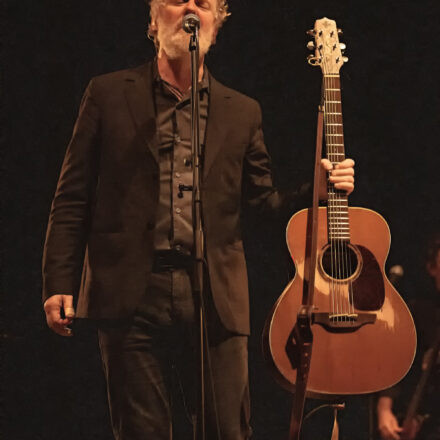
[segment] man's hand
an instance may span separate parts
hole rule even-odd
[[[392,410],[392,399],[387,396],[381,396],[378,401],[377,408],[378,429],[382,440],[398,440],[402,437],[399,436],[403,429],[399,425],[397,420]]]
[[[48,326],[56,333],[63,336],[72,336],[72,330],[68,327],[72,322],[75,315],[75,311],[73,305],[73,295],[62,295],[58,294],[50,297],[44,302],[44,309]],[[65,318],[61,318],[61,309],[64,309]]]
[[[329,173],[329,181],[334,184],[335,189],[345,190],[348,196],[354,189],[354,168],[355,162],[351,159],[346,159],[338,164],[334,167],[328,159],[322,159],[321,161],[322,169],[326,172],[321,172],[321,180],[319,192],[321,201],[327,199],[327,173]]]

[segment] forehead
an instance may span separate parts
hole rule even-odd
[[[189,2],[189,0],[152,0],[150,5],[154,6],[164,4],[184,4]],[[217,7],[219,6],[219,0],[194,0],[195,5],[201,5],[208,4],[212,6]]]

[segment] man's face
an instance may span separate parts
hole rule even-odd
[[[157,29],[157,36],[160,47],[159,58],[165,53],[168,58],[173,59],[177,59],[188,55],[188,51],[190,35],[182,29],[182,21],[184,16],[189,13],[195,13],[200,19],[200,26],[199,37],[200,55],[204,56],[215,39],[217,31],[215,16],[217,4],[217,0],[166,0],[158,7],[156,16],[153,21]]]

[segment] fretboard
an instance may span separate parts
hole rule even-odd
[[[323,80],[324,112],[325,118],[324,123],[325,129],[326,151],[327,158],[334,166],[345,159],[342,111],[340,83],[340,79],[339,74],[325,74]],[[350,241],[350,236],[348,209],[348,199],[345,192],[334,188],[333,184],[328,184],[328,229],[329,241],[334,240]]]

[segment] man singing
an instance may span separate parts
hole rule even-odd
[[[193,244],[192,215],[192,181],[189,35],[182,30],[182,19],[190,12],[200,17],[200,137],[203,151],[202,194],[206,268],[206,306],[215,403],[211,387],[207,385],[207,439],[216,439],[216,417],[222,440],[246,439],[250,437],[247,350],[249,327],[248,287],[240,224],[240,211],[243,204],[265,212],[274,212],[286,206],[294,212],[311,199],[299,191],[283,196],[273,188],[268,154],[263,139],[260,108],[257,102],[216,82],[202,62],[228,14],[227,0],[151,0],[149,34],[157,48],[157,58],[139,67],[92,78],[85,92],[63,164],[49,220],[43,263],[43,299],[48,325],[60,335],[71,336],[69,325],[74,317],[97,320],[100,349],[106,378],[113,433],[118,440],[170,439],[172,414],[171,389],[176,370],[187,397],[195,387],[197,366],[194,350],[195,310],[191,284]],[[329,178],[336,188],[352,192],[354,185],[353,160],[347,159],[333,169],[329,161],[323,160],[323,168],[331,173]],[[73,299],[78,294],[75,314]]]

